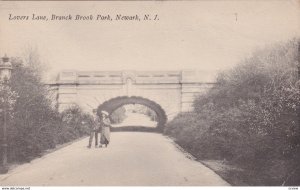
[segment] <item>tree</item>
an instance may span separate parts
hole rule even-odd
[[[1,114],[4,110],[5,108],[8,112],[12,113],[11,112],[15,104],[18,97],[17,93],[11,89],[12,88],[7,85],[4,85],[4,84],[0,82],[0,110]]]
[[[4,130],[4,124],[9,124],[9,120],[10,122],[13,115],[12,109],[13,110],[15,103],[18,97],[17,93],[12,90],[9,86],[1,82],[0,85],[0,119],[1,123],[0,127],[1,133],[0,138],[3,139],[4,132],[3,134],[2,130]],[[2,150],[0,149],[1,150],[0,153],[1,159],[2,157]]]
[[[250,185],[276,185],[287,184],[299,185],[300,179],[294,176],[300,176],[300,168],[298,167],[300,158],[300,136],[299,119],[297,113],[297,109],[300,105],[300,91],[297,85],[300,82],[297,76],[298,50],[298,46],[299,40],[295,39],[286,43],[282,43],[254,52],[252,56],[242,61],[235,67],[230,70],[220,73],[217,78],[217,84],[207,93],[196,98],[194,102],[194,112],[186,115],[176,117],[166,129],[167,134],[170,134],[196,155],[203,159],[226,159],[232,164],[238,165],[248,171],[248,174],[244,173]],[[188,117],[196,117],[192,120]],[[290,173],[293,173],[292,178]],[[248,175],[252,173],[255,175]]]
[[[90,125],[92,127],[92,119],[91,115],[85,113],[78,107],[73,107],[61,113],[58,112],[56,108],[52,106],[48,88],[42,83],[43,64],[40,60],[36,49],[32,52],[28,51],[24,63],[21,58],[12,58],[11,61],[13,68],[10,87],[0,84],[0,109],[3,107],[7,107],[12,117],[9,121],[10,121],[8,129],[8,162],[17,161],[28,161],[42,154],[45,150],[53,148],[58,144],[68,142],[88,134]]]
[[[45,149],[55,147],[55,133],[56,125],[59,124],[59,115],[56,111],[52,109],[50,100],[47,97],[47,90],[42,83],[37,71],[25,66],[19,61],[13,58],[12,62],[13,66],[13,70],[11,82],[12,89],[17,92],[19,97],[16,102],[13,111],[15,116],[12,122],[12,126],[9,131],[10,133],[10,139],[9,143],[11,155],[11,159],[25,160],[30,157],[40,154]]]

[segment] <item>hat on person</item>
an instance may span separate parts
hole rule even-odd
[[[108,117],[109,113],[103,110],[102,109],[101,113],[107,115]]]

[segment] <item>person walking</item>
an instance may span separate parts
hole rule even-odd
[[[98,134],[100,131],[100,119],[98,115],[97,114],[97,109],[94,109],[93,112],[93,122],[91,128],[89,140],[89,143],[87,147],[90,148],[91,148],[92,143],[93,139],[94,135],[95,137],[95,147],[99,146],[98,145]]]
[[[105,111],[101,111],[101,118],[100,120],[101,130],[100,147],[102,147],[102,145],[105,145],[106,148],[110,141],[110,131],[111,123],[109,117],[109,113]]]

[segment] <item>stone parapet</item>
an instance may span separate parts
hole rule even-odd
[[[125,96],[129,97],[134,96],[146,98],[160,105],[165,111],[168,119],[171,119],[181,112],[185,112],[193,110],[193,102],[196,97],[204,93],[215,84],[215,72],[207,71],[186,70],[180,71],[81,71],[69,70],[60,72],[55,83],[48,84],[55,93],[53,97],[56,97],[56,103],[59,111],[62,111],[70,106],[77,104],[87,111],[91,111],[92,109],[96,108],[104,102],[119,96]]]

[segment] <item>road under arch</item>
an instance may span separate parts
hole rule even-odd
[[[161,106],[155,102],[146,98],[134,96],[129,97],[127,96],[123,96],[119,97],[113,98],[104,102],[100,105],[99,104],[98,109],[97,111],[99,115],[101,111],[104,110],[110,113],[110,114],[120,107],[129,104],[140,104],[146,106],[151,109],[155,112],[157,116],[157,120],[158,124],[157,126],[157,130],[162,131],[167,121],[167,117],[165,112]]]

